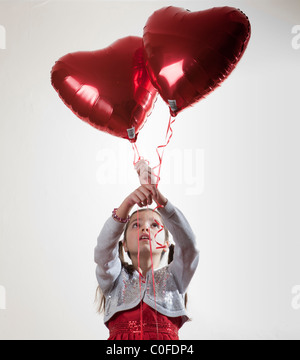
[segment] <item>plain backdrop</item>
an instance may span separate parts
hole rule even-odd
[[[180,339],[300,339],[300,277],[299,212],[300,194],[299,149],[299,113],[300,43],[295,26],[300,23],[300,4],[298,0],[186,1],[10,1],[0,1],[0,324],[0,339],[107,339],[108,332],[93,303],[96,285],[93,251],[102,225],[124,198],[140,184],[133,167],[133,152],[129,141],[96,130],[76,117],[61,101],[50,83],[50,71],[56,60],[70,52],[102,49],[118,39],[129,35],[142,36],[145,23],[152,13],[163,6],[172,5],[198,11],[215,6],[233,6],[241,9],[251,20],[252,34],[247,50],[237,67],[225,82],[204,100],[180,113],[173,126],[173,136],[165,151],[161,172],[160,190],[185,214],[195,232],[200,253],[200,262],[189,288],[188,310],[192,320],[180,330]],[[169,115],[168,106],[159,98],[153,111],[139,135],[137,145],[141,155],[150,161],[151,166],[158,165],[156,146],[164,144]]]

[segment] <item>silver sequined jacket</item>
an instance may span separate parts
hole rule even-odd
[[[168,200],[164,208],[159,208],[158,210],[162,216],[166,227],[172,235],[175,243],[175,248],[173,261],[169,265],[154,270],[155,288],[155,296],[154,298],[152,271],[149,270],[145,279],[145,283],[141,282],[141,293],[140,289],[139,274],[136,270],[131,277],[122,266],[118,254],[118,243],[123,232],[125,225],[116,221],[111,216],[107,219],[98,237],[97,244],[95,248],[96,275],[98,282],[106,300],[104,319],[104,324],[117,312],[131,309],[138,305],[142,296],[144,302],[155,309],[155,305],[158,312],[164,315],[172,317],[182,316],[182,324],[189,319],[184,304],[184,296],[197,267],[199,260],[199,252],[196,247],[195,236],[188,222],[180,210],[177,208]]]

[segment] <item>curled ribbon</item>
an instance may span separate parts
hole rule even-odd
[[[168,125],[166,133],[166,144],[157,146],[156,151],[158,156],[159,162],[156,166],[151,169],[149,165],[149,161],[140,156],[136,143],[132,143],[132,146],[134,154],[134,159],[133,163],[134,167],[138,174],[141,185],[146,184],[155,184],[157,189],[160,179],[160,175],[162,162],[165,148],[168,145],[173,134],[173,131],[171,126],[175,120],[170,116]],[[139,240],[138,242],[138,268],[139,276],[140,300],[140,312],[141,336],[141,340],[143,340],[143,324],[142,291],[142,283],[145,283],[145,279],[140,270],[140,251]],[[155,283],[153,262],[152,251],[151,239],[149,239],[150,243],[151,268],[152,272],[153,293],[154,295],[155,309],[156,319],[157,335],[158,337],[158,330],[157,313],[156,300]],[[164,249],[169,246],[162,244],[156,240],[157,236],[165,227],[156,220],[154,220],[160,227],[159,231],[155,235],[154,239],[156,244],[157,244],[156,249]],[[137,221],[139,224],[139,211],[138,209],[137,214]],[[156,175],[153,170],[158,168],[158,174]],[[154,210],[158,208],[163,207],[160,203]],[[162,154],[159,153],[159,149],[162,149]],[[139,238],[139,226],[138,228],[138,240]]]

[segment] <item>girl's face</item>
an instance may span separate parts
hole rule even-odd
[[[124,243],[124,250],[130,252],[130,255],[137,255],[139,250],[140,254],[146,253],[150,253],[150,248],[153,254],[161,254],[162,252],[167,250],[168,243],[165,240],[165,232],[159,215],[155,212],[151,210],[145,210],[143,211],[139,211],[132,216],[128,225],[126,233],[126,240]]]

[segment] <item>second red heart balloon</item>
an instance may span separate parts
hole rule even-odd
[[[250,23],[246,15],[238,9],[230,7],[219,7],[197,12],[191,12],[182,8],[169,6],[156,11],[149,18],[144,28],[143,41],[146,67],[152,83],[158,90],[164,101],[169,105],[172,117],[185,108],[192,105],[213,91],[232,71],[242,56],[247,46],[251,34]]]

